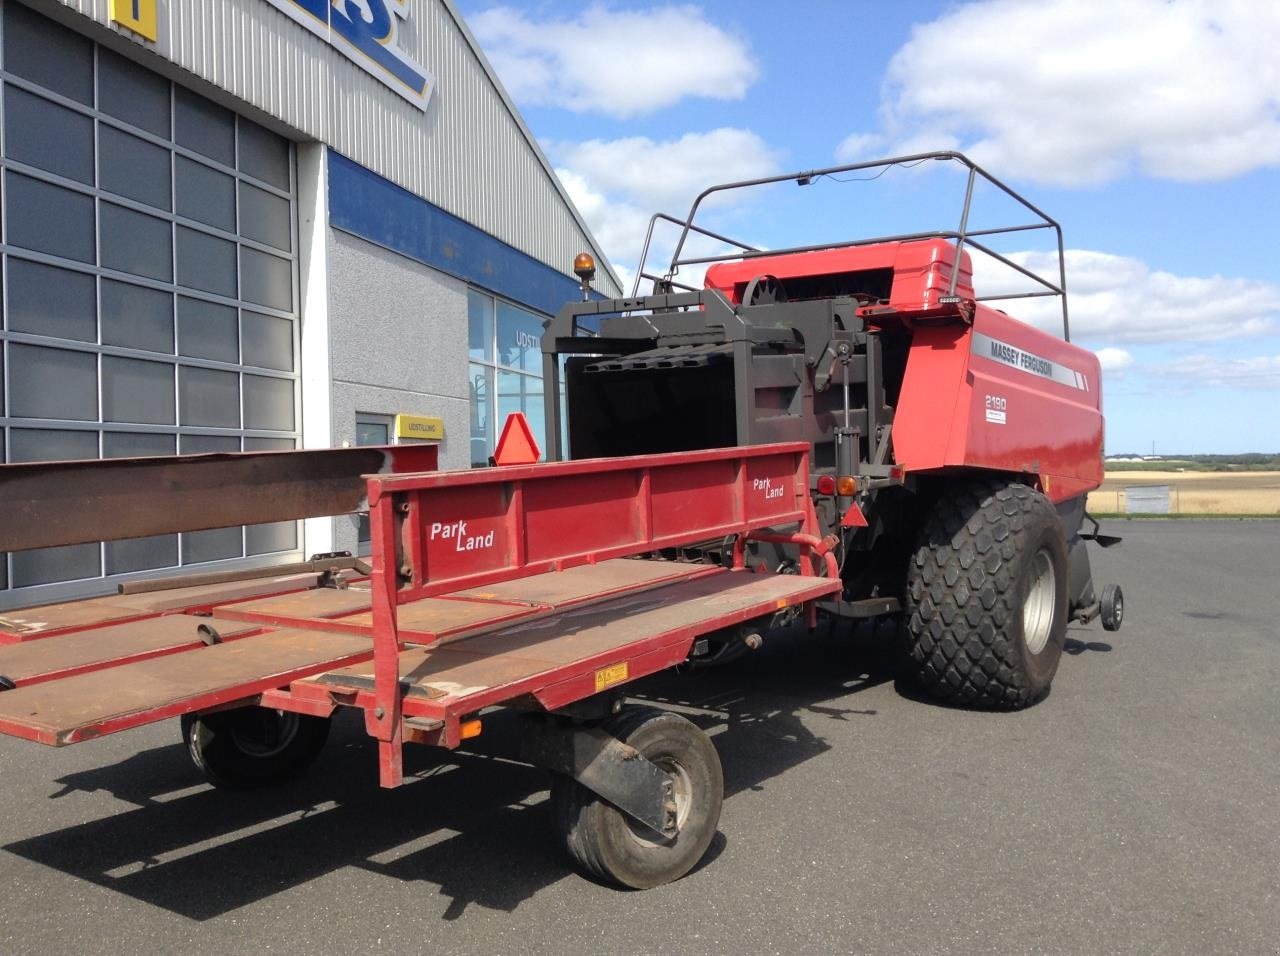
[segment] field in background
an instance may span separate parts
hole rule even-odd
[[[1254,472],[1162,471],[1151,470],[1118,472],[1109,470],[1101,488],[1088,496],[1088,510],[1095,514],[1126,513],[1124,489],[1131,486],[1166,485],[1170,487],[1170,514],[1257,515],[1280,516],[1280,471]]]

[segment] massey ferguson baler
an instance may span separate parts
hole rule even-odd
[[[654,295],[569,304],[548,327],[543,340],[550,456],[581,458],[799,440],[811,446],[812,495],[823,548],[836,553],[844,587],[829,609],[846,617],[901,615],[906,657],[925,691],[947,702],[1001,709],[1021,708],[1045,696],[1057,669],[1069,620],[1118,628],[1124,603],[1118,586],[1095,591],[1084,540],[1113,544],[1085,514],[1085,496],[1102,482],[1101,366],[1092,352],[1070,344],[1061,229],[1054,220],[960,154],[943,151],[710,187],[696,199],[685,221],[655,215],[649,231],[663,219],[680,227],[670,266],[658,276],[639,269],[636,282],[653,281]],[[958,229],[764,252],[695,225],[702,203],[724,192],[942,162],[963,168],[966,188]],[[1040,276],[990,245],[993,238],[1048,231],[1057,244],[1057,274]],[[1002,192],[1029,220],[994,228],[967,230],[976,184]],[[1061,304],[1061,338],[1016,320],[989,302],[1052,296]],[[970,249],[1024,281],[1030,291],[981,296],[974,288]],[[794,567],[787,547],[752,545],[772,571]],[[700,235],[729,250],[716,255],[687,255],[689,238]],[[680,268],[706,265],[704,289],[680,288]],[[593,265],[579,268],[585,291]],[[710,653],[732,654],[733,642]]]
[[[1095,600],[1082,543],[1083,495],[1100,481],[1099,367],[1091,355],[980,304],[971,287],[963,223],[959,232],[762,255],[747,249],[708,270],[705,290],[674,291],[680,248],[658,295],[570,305],[550,324],[543,344],[549,378],[567,373],[567,421],[551,383],[547,433],[559,459],[562,422],[573,460],[515,464],[463,472],[435,472],[435,447],[398,447],[11,465],[0,468],[0,552],[368,511],[371,556],[326,553],[292,566],[129,581],[114,595],[0,613],[0,732],[58,748],[178,716],[191,759],[216,786],[241,787],[287,782],[317,759],[338,709],[357,710],[377,747],[380,784],[401,785],[405,743],[459,748],[498,706],[524,713],[524,759],[553,772],[549,815],[569,855],[589,874],[629,887],[649,887],[681,877],[703,856],[717,829],[724,785],[715,746],[697,726],[674,714],[625,702],[631,681],[683,663],[721,662],[783,624],[816,619],[820,606],[848,617],[901,616],[908,655],[926,689],[950,701],[1003,708],[1027,705],[1045,693],[1059,659],[1068,618],[1120,624],[1118,589]]]

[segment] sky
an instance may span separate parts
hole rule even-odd
[[[660,210],[684,218],[696,194],[713,184],[934,150],[960,150],[1059,222],[1064,230],[1072,340],[1097,352],[1103,365],[1107,454],[1280,452],[1280,56],[1280,3],[1258,0],[1034,0],[767,3],[750,0],[696,4],[461,1],[462,13],[629,293],[649,217]],[[841,176],[732,194],[699,213],[698,224],[764,249],[958,226],[965,180],[947,164],[930,163],[879,177]],[[1018,233],[996,244],[1000,251],[1036,271],[1057,262],[1051,232]],[[1029,218],[992,189],[976,191],[970,227],[1018,225]],[[1061,310],[1050,298],[1004,304],[1017,317],[1060,332]],[[975,263],[977,292],[1025,290],[989,261]],[[670,258],[671,237],[657,233],[656,250]],[[647,272],[665,272],[667,260],[650,258]],[[700,276],[686,268],[679,278],[700,285]]]

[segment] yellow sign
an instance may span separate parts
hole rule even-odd
[[[153,42],[158,40],[158,0],[110,0],[110,14],[111,20]]]
[[[599,692],[609,687],[627,680],[629,675],[628,662],[622,662],[599,670],[595,674],[595,691]]]
[[[395,420],[395,426],[394,433],[396,438],[443,440],[444,436],[444,423],[442,418],[397,414]]]

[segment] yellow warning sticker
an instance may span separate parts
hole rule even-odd
[[[596,671],[595,678],[595,690],[599,692],[609,687],[627,680],[629,675],[628,662],[622,662]]]

